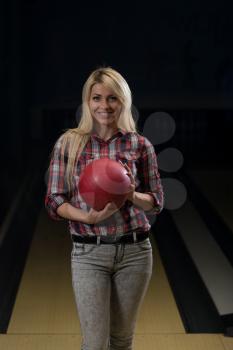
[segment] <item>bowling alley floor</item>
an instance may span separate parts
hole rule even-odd
[[[7,350],[75,350],[80,349],[81,340],[80,327],[77,315],[71,283],[70,262],[71,242],[66,222],[56,222],[49,219],[46,212],[42,209],[39,216],[35,232],[22,278],[7,333],[0,335],[0,349]],[[151,237],[154,255],[154,270],[149,289],[142,305],[137,323],[134,345],[134,350],[233,350],[233,338],[225,337],[221,334],[187,334],[185,330],[156,246],[153,237]],[[203,178],[209,185],[208,176],[204,173]]]

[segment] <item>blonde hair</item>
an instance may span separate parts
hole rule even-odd
[[[119,99],[122,105],[121,113],[117,122],[117,127],[130,132],[137,132],[136,124],[132,116],[131,108],[132,106],[132,98],[130,89],[126,81],[120,73],[110,67],[101,67],[92,72],[84,84],[82,92],[82,112],[80,121],[77,128],[68,129],[61,137],[61,155],[64,162],[64,156],[66,156],[68,160],[66,166],[66,174],[65,174],[68,191],[70,192],[72,188],[72,182],[75,165],[78,159],[89,139],[93,128],[93,119],[89,107],[89,102],[92,88],[96,83],[100,83],[111,89]]]

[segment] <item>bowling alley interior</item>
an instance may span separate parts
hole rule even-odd
[[[150,233],[153,255],[153,271],[149,286],[138,314],[133,344],[133,350],[233,350],[233,136],[233,87],[232,4],[219,2],[190,3],[169,1],[165,3],[111,5],[107,3],[56,3],[36,0],[22,2],[12,0],[2,4],[1,18],[2,26],[1,82],[2,110],[1,158],[0,255],[0,350],[81,350],[82,335],[72,287],[70,259],[72,246],[68,220],[51,220],[44,204],[48,181],[48,168],[54,143],[65,130],[77,127],[82,114],[82,87],[89,74],[100,66],[109,66],[120,72],[126,79],[132,92],[132,115],[139,133],[148,139],[154,147],[164,194],[164,208],[158,215],[146,214],[151,227]]]

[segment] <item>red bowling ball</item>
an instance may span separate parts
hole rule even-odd
[[[116,161],[108,158],[102,158],[95,160],[87,165],[82,173],[81,173],[79,181],[79,191],[81,196],[86,203],[91,207],[98,211],[102,210],[108,202],[114,202],[117,207],[121,207],[124,203],[126,199],[129,189],[131,182],[126,170],[123,165]]]

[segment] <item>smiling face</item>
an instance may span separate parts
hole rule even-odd
[[[114,128],[117,127],[117,121],[121,113],[122,105],[118,97],[114,93],[111,89],[100,83],[97,83],[92,86],[89,103],[90,112],[94,120],[94,125],[96,122],[98,126],[110,127]]]

